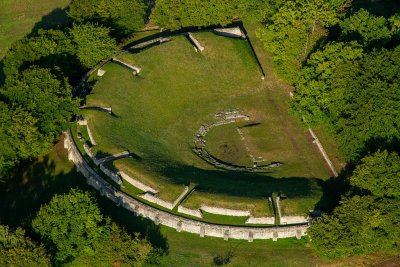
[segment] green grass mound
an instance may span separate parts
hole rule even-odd
[[[106,70],[104,77],[91,79],[97,80],[91,93],[86,100],[88,106],[112,107],[113,115],[94,110],[83,110],[98,145],[92,150],[99,155],[112,154],[129,149],[134,157],[113,162],[114,167],[132,175],[143,183],[159,190],[158,197],[168,201],[176,199],[186,185],[197,186],[195,191],[181,205],[191,208],[198,208],[202,203],[234,209],[249,209],[254,216],[272,216],[267,199],[275,192],[283,193],[288,199],[292,198],[303,204],[294,206],[294,214],[303,214],[313,209],[322,196],[319,181],[330,177],[323,162],[304,131],[287,112],[288,92],[278,91],[272,94],[266,90],[256,61],[247,41],[222,37],[209,33],[195,33],[196,38],[206,47],[204,53],[196,53],[190,42],[183,36],[174,37],[170,42],[134,53],[124,53],[118,56],[120,60],[142,68],[139,76],[134,76],[130,70],[114,63],[107,64],[102,69]],[[230,171],[216,168],[193,153],[193,137],[202,125],[218,122],[215,113],[237,110],[249,117],[248,121],[242,120],[212,128],[204,138],[207,152],[221,161],[240,166],[252,167],[256,158],[262,164],[281,162],[282,166],[263,172]]]

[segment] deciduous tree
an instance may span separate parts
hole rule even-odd
[[[118,52],[118,50],[115,39],[109,37],[110,29],[105,27],[99,26],[92,24],[80,24],[82,25],[75,24],[70,32],[73,40],[76,44],[77,48],[77,56],[84,67],[91,68],[101,61],[110,57],[114,54]]]
[[[224,26],[231,23],[236,11],[235,4],[228,0],[157,0],[152,14],[152,18],[157,25],[164,28],[175,30],[186,27],[201,27],[213,25],[220,25]]]
[[[41,267],[50,266],[50,259],[42,245],[39,246],[25,236],[25,231],[18,227],[14,232],[7,226],[0,225],[0,266],[24,266]]]
[[[364,157],[361,164],[357,166],[353,174],[350,178],[351,185],[367,191],[373,195],[379,197],[400,197],[400,156],[395,152],[390,153],[385,150],[381,152],[380,151],[368,156]]]
[[[42,206],[32,224],[33,228],[42,238],[48,247],[54,247],[56,252],[55,259],[59,262],[63,262],[70,261],[77,257],[80,253],[87,253],[94,256],[94,251],[93,247],[96,242],[100,241],[102,236],[106,233],[107,229],[102,215],[92,196],[88,193],[73,189],[69,194],[61,195],[55,195],[52,199],[49,204]]]
[[[303,62],[311,50],[319,39],[327,34],[326,28],[334,25],[339,22],[339,14],[337,10],[328,3],[322,0],[292,0],[286,2],[272,18],[271,22],[267,24],[266,28],[261,29],[257,32],[257,36],[263,41],[267,49],[272,53],[275,70],[280,77],[291,83],[294,82]]]

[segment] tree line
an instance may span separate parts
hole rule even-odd
[[[72,0],[67,10],[70,23],[58,29],[40,30],[13,44],[3,61],[5,80],[0,89],[0,180],[6,181],[9,172],[22,161],[45,154],[63,130],[68,129],[73,118],[79,114],[78,105],[81,99],[71,93],[83,73],[119,51],[118,42],[139,30],[146,24],[154,24],[168,30],[176,30],[186,27],[225,26],[237,18],[263,25],[255,32],[272,56],[275,74],[296,88],[290,110],[306,125],[327,127],[338,142],[351,170],[341,178],[350,185],[334,211],[315,221],[310,230],[311,243],[319,255],[331,258],[399,249],[399,210],[400,157],[400,90],[399,86],[400,56],[400,13],[381,16],[355,6],[351,0],[241,0],[236,1],[220,0]],[[100,257],[117,258],[121,261],[143,262],[152,250],[147,242],[131,236],[102,216],[90,196],[83,192],[73,191],[67,196],[55,196],[52,202],[42,208],[32,223],[32,227],[44,245],[38,245],[25,236],[22,229],[12,230],[5,226],[0,227],[0,247],[3,263],[13,262],[17,255],[29,255],[23,259],[35,258],[40,266],[53,263],[62,264],[77,260],[88,265],[96,263],[92,256],[102,254]],[[110,238],[117,240],[115,246],[133,246],[126,255],[114,254],[119,250],[110,243]],[[74,226],[67,214],[83,218]],[[82,214],[75,214],[69,207],[81,208]],[[104,254],[94,252],[104,250]]]
[[[295,88],[291,109],[303,124],[327,128],[339,145],[342,153],[348,163],[349,172],[344,172],[340,177],[348,186],[339,203],[332,213],[315,220],[310,228],[309,235],[316,253],[325,257],[334,258],[378,252],[395,251],[399,249],[400,223],[400,84],[399,76],[400,67],[400,13],[381,16],[362,8],[355,8],[350,1],[289,0],[256,32],[272,55],[276,74]]]
[[[69,193],[61,195],[55,195],[48,204],[42,206],[30,224],[35,234],[39,236],[40,243],[34,241],[26,235],[24,229],[18,228],[14,230],[4,225],[0,225],[0,266],[61,266],[65,265],[72,266],[148,266],[156,264],[161,254],[160,250],[153,248],[147,240],[140,238],[139,234],[132,235],[112,221],[102,215],[97,203],[90,193],[72,189]]]

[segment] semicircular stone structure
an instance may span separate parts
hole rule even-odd
[[[144,203],[130,196],[116,188],[106,181],[98,174],[93,170],[80,153],[70,132],[66,132],[64,139],[64,146],[68,151],[68,159],[72,161],[76,165],[77,171],[83,174],[88,184],[96,189],[101,195],[106,197],[113,201],[117,206],[121,206],[138,216],[142,216],[151,220],[156,224],[161,224],[175,229],[179,232],[183,231],[200,235],[201,237],[208,236],[223,238],[226,240],[230,238],[237,239],[247,240],[251,242],[255,239],[272,239],[275,241],[280,238],[287,238],[294,237],[298,239],[305,235],[308,228],[308,224],[296,225],[281,227],[260,227],[240,226],[222,225],[209,223],[188,218],[164,211]]]

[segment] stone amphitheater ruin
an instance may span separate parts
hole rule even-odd
[[[65,134],[64,145],[68,152],[68,158],[73,161],[77,168],[86,178],[87,183],[99,191],[102,195],[136,215],[148,218],[157,224],[161,224],[175,229],[179,232],[183,231],[197,234],[202,237],[209,236],[222,238],[226,240],[230,238],[247,240],[251,242],[256,239],[270,239],[275,240],[282,238],[294,237],[298,239],[305,235],[311,219],[301,216],[282,216],[279,196],[273,199],[269,196],[268,205],[275,205],[277,209],[275,216],[267,217],[254,217],[249,210],[240,210],[224,208],[202,204],[198,209],[192,209],[181,205],[182,200],[193,192],[186,186],[175,200],[171,202],[160,199],[157,195],[159,191],[128,174],[120,170],[111,170],[105,163],[130,156],[129,150],[102,158],[97,158],[92,151],[91,147],[97,145],[86,119],[80,119],[77,124],[86,128],[91,146],[90,147],[78,132],[78,141],[83,142],[84,151],[98,168],[93,168],[86,158],[81,153],[70,131]],[[233,171],[262,172],[274,168],[278,168],[283,164],[279,162],[270,162],[266,164],[259,164],[263,159],[254,157],[249,153],[253,162],[253,166],[239,166],[215,157],[207,151],[205,137],[211,129],[224,125],[240,122],[251,122],[252,118],[236,109],[218,112],[214,116],[215,122],[203,123],[193,137],[193,152],[203,160],[217,168]],[[248,217],[245,226],[239,226],[215,224],[203,221],[203,212],[227,216],[239,216]],[[131,46],[127,50],[140,50],[149,46],[162,44],[170,41],[174,36],[160,37]],[[144,192],[136,197],[125,193],[104,178],[99,172],[105,175],[117,186],[122,186],[123,180]],[[245,39],[246,37],[240,27],[230,29],[214,29],[213,32],[224,36]],[[137,76],[143,68],[129,64],[114,57],[112,61],[129,69]],[[187,35],[197,50],[201,52],[206,48],[194,37],[192,33],[182,33]],[[92,109],[112,113],[111,107],[100,107],[82,106],[81,109]],[[98,77],[102,77],[106,72],[98,67],[91,71],[97,71]],[[244,139],[241,129],[237,127],[240,138]],[[278,219],[280,225],[276,224]],[[258,226],[247,226],[253,224]],[[165,209],[157,208],[159,206]]]

